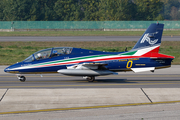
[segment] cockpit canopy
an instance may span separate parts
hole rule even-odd
[[[42,50],[39,51],[33,54],[24,60],[23,62],[32,62],[32,61],[44,59],[49,58],[55,57],[63,55],[66,55],[71,53],[73,48],[71,47],[56,47],[54,48],[50,48]]]

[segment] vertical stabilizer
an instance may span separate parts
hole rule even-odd
[[[138,49],[142,49],[149,46],[156,46],[161,44],[161,39],[163,31],[164,24],[154,23],[150,25],[144,33],[136,44],[133,48],[132,50]]]

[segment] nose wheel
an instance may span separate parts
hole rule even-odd
[[[17,76],[18,78],[21,82],[25,82],[26,78],[27,77],[21,76]]]

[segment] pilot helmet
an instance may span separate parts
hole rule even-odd
[[[41,53],[38,53],[37,55],[38,57],[42,57]]]
[[[54,50],[53,52],[54,54],[57,53],[57,50]]]

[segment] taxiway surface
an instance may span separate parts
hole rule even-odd
[[[102,119],[106,120],[110,119],[114,120],[121,119],[125,120],[132,119],[153,119],[151,120],[160,119],[166,120],[171,119],[180,119],[180,98],[180,91],[179,93],[180,85],[180,65],[172,65],[172,67],[164,69],[157,70],[153,73],[148,72],[136,74],[131,72],[124,73],[120,73],[116,76],[112,75],[100,77],[97,77],[97,81],[90,83],[80,77],[73,77],[65,76],[58,74],[52,74],[44,75],[44,77],[40,77],[40,75],[24,75],[28,78],[26,82],[21,82],[17,79],[15,75],[11,74],[4,73],[3,69],[8,66],[0,66],[0,119],[15,119],[13,120],[26,119],[30,120],[33,119],[42,119],[46,120],[51,119],[61,119],[68,120],[72,119],[79,120],[85,119],[89,120]]]
[[[8,66],[1,66],[0,69],[0,89],[9,88],[61,88],[179,88],[180,86],[180,65],[172,65],[172,67],[170,68],[163,69],[157,70],[153,73],[149,72],[140,73],[126,72],[120,72],[119,75],[113,75],[96,77],[96,79],[92,84],[81,77],[74,77],[66,76],[59,74],[44,74],[43,77],[40,75],[26,75],[24,76],[28,79],[24,82],[20,82],[16,77],[16,76],[17,75],[4,73],[3,69]]]
[[[180,118],[180,103],[175,103],[177,104],[172,103],[174,104],[165,104],[151,105],[135,106],[119,107],[109,108],[89,109],[62,111],[48,112],[34,113],[14,114],[10,114],[2,115],[1,114],[0,119],[9,120],[34,120],[80,120],[179,120]]]
[[[141,36],[62,36],[58,37],[0,37],[0,42],[5,41],[69,41],[73,42],[86,41],[138,41],[140,37]],[[168,36],[162,36],[162,41],[180,41],[180,36],[172,36],[174,37]]]
[[[168,74],[164,75],[161,74],[157,75],[137,75],[133,74],[123,75],[112,76],[96,77],[96,81],[92,83],[90,83],[82,78],[83,77],[75,77],[63,76],[56,74],[54,75],[45,75],[41,78],[40,75],[26,75],[27,80],[25,82],[21,82],[17,79],[15,75],[0,75],[0,89],[9,88],[25,88],[23,89],[30,88],[179,88],[180,86],[180,75],[177,74],[173,75]]]

